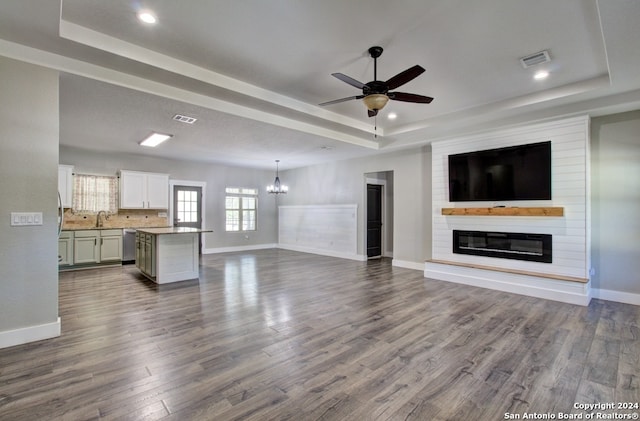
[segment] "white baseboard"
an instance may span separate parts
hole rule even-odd
[[[424,264],[415,262],[399,260],[400,259],[392,259],[392,266],[423,271],[424,269]]]
[[[604,300],[617,302],[635,305],[640,305],[640,294],[636,294],[632,293],[610,290],[598,289],[592,289],[592,297],[595,298]]]
[[[278,248],[294,251],[322,255],[327,256],[347,259],[351,260],[364,261],[368,259],[363,255],[340,252],[336,252],[331,250],[297,246],[293,245],[285,244],[278,244]]]
[[[58,317],[56,322],[22,328],[8,331],[0,332],[0,348],[4,348],[41,340],[48,339],[55,337],[60,336],[61,332],[61,319]]]
[[[202,250],[202,254],[211,254],[231,252],[236,252],[266,249],[276,248],[277,244],[272,243],[270,244],[264,244],[241,246],[227,247],[211,248],[207,248]]]
[[[426,262],[424,266],[424,277],[463,284],[540,298],[585,306],[589,304],[591,298],[590,283],[585,283],[556,280],[542,277],[509,273],[430,262]]]

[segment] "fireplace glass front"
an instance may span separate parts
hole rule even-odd
[[[453,230],[453,253],[522,260],[548,263],[552,263],[552,235],[546,234],[469,231]]]

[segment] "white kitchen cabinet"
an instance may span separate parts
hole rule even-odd
[[[67,165],[58,165],[58,191],[61,197],[63,208],[72,208],[73,190],[73,173],[74,167]]]
[[[58,254],[59,260],[58,262],[59,266],[69,266],[74,264],[73,256],[74,244],[74,233],[71,231],[61,231],[58,241]]]
[[[80,230],[75,232],[75,236],[73,243],[74,247],[73,249],[74,265],[97,263],[119,262],[122,258],[122,229],[108,229],[106,230]]]
[[[120,208],[125,209],[169,209],[169,174],[149,173],[136,171],[120,170]]]
[[[169,209],[169,175],[165,174],[147,174],[147,199],[148,207],[152,209]]]

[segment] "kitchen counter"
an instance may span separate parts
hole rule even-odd
[[[182,227],[166,227],[164,228],[141,228],[136,230],[136,265],[144,276],[159,284],[167,283],[199,278],[199,272],[200,234],[210,232],[211,230]]]
[[[211,230],[201,229],[186,227],[164,227],[162,228],[140,228],[135,230],[140,232],[145,233],[156,235],[175,234],[182,234],[189,233],[187,234],[199,233],[214,232]]]

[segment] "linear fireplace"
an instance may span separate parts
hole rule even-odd
[[[453,230],[453,253],[512,259],[541,262],[548,263],[552,263],[552,235],[546,234],[520,233],[472,231]]]

